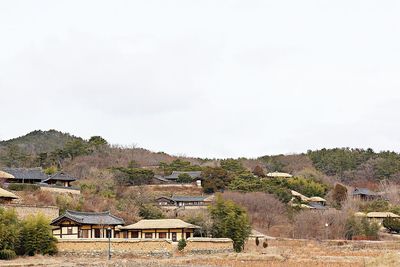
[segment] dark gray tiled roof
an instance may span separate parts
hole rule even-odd
[[[46,182],[50,180],[61,181],[76,181],[77,179],[69,175],[62,172],[59,172],[51,176],[42,182]]]
[[[36,180],[41,181],[48,178],[48,176],[43,172],[42,168],[3,168],[3,171],[12,175],[17,179],[25,179]]]
[[[374,192],[369,190],[370,189],[364,188],[356,188],[353,192],[352,194],[355,195],[362,195],[375,196],[378,195]]]
[[[307,204],[307,205],[312,207],[313,208],[317,209],[318,210],[322,210],[327,209],[327,207],[322,205],[319,203],[314,202],[310,202],[308,203]]]
[[[161,197],[157,199],[159,199],[163,198],[168,199],[175,202],[198,202],[203,201],[208,197],[202,196],[173,196],[171,197]]]
[[[51,222],[52,225],[56,225],[59,221],[65,218],[69,219],[76,222],[80,224],[103,225],[122,225],[124,224],[124,220],[113,215],[108,211],[104,212],[83,212],[67,210],[64,215],[62,215],[55,219]]]
[[[175,179],[173,180],[178,179],[179,175],[182,174],[188,174],[192,179],[199,178],[201,174],[201,171],[173,171],[171,175],[163,177],[165,178],[163,179],[170,179],[168,180]]]

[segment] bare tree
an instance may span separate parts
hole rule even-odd
[[[247,193],[230,192],[226,192],[222,195],[225,199],[229,199],[246,208],[249,214],[251,220],[253,224],[261,228],[265,228],[268,230],[273,226],[278,224],[286,219],[286,206],[281,202],[273,195],[261,192]]]

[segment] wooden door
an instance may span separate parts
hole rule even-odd
[[[172,241],[175,242],[177,241],[177,233],[175,232],[170,233],[172,234]]]
[[[100,232],[101,229],[94,229],[94,237],[96,238],[100,238],[101,234],[101,230]]]

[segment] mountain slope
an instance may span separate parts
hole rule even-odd
[[[50,152],[56,149],[63,148],[65,144],[69,141],[76,140],[83,140],[82,138],[76,137],[67,133],[63,133],[59,131],[53,130],[44,131],[40,130],[35,130],[23,136],[4,141],[0,141],[0,150],[5,150],[7,146],[15,145],[19,147],[23,152],[30,154],[36,155],[43,152]]]

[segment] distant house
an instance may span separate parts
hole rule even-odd
[[[198,186],[201,186],[201,171],[173,171],[171,175],[165,176],[154,175],[154,180],[158,183],[177,183],[177,181],[178,179],[181,174],[185,174],[189,175]]]
[[[72,185],[69,183],[76,181],[77,179],[63,172],[57,172],[57,173],[42,181],[42,183],[45,183],[51,185],[60,185],[65,187],[69,187]]]
[[[142,220],[134,224],[118,228],[119,232],[118,236],[121,238],[134,238],[157,239],[164,239],[171,240],[175,242],[181,239],[186,239],[192,237],[195,229],[200,229],[201,227],[191,224],[185,222],[179,219],[156,219],[154,220]]]
[[[374,221],[378,223],[380,225],[382,225],[383,220],[388,217],[395,218],[400,218],[400,216],[394,213],[390,212],[370,212],[366,213],[360,212],[356,212],[354,215],[358,217],[365,217],[372,221]]]
[[[297,191],[291,190],[292,197],[291,204],[292,206],[299,207],[303,209],[320,210],[325,210],[327,209],[326,204],[326,200],[323,198],[315,196],[313,197],[309,197],[305,196]]]
[[[109,211],[103,212],[83,212],[67,210],[64,214],[55,219],[51,223],[51,225],[54,226],[53,235],[57,238],[75,239],[78,238],[104,238],[108,236],[106,234],[109,227],[111,230],[111,237],[115,237],[115,227],[120,225],[124,225],[124,220],[113,215]]]
[[[291,174],[280,172],[269,172],[271,173],[267,173],[267,177],[272,178],[291,178],[292,176]]]
[[[43,172],[42,168],[38,167],[39,168],[3,168],[3,173],[7,173],[9,177],[0,177],[0,178],[4,178],[7,179],[7,182],[14,183],[31,183],[29,184],[39,183],[48,178],[48,176]]]
[[[366,188],[355,188],[353,192],[352,191],[352,196],[356,198],[360,198],[362,200],[373,200],[381,197],[381,195],[370,190]]]
[[[11,192],[8,191],[4,189],[0,188],[0,202],[1,204],[5,204],[12,203],[13,200],[19,199],[19,197]]]
[[[213,200],[210,196],[173,196],[171,197],[160,197],[156,199],[157,204],[160,206],[174,206],[178,207],[191,206],[204,206],[208,204]]]
[[[24,183],[44,185],[48,185],[55,186],[53,185],[64,187],[71,187],[70,183],[77,180],[77,179],[63,172],[59,172],[55,174],[50,176],[44,173],[43,169],[39,167],[35,168],[4,168],[0,173],[0,179],[6,180],[6,182],[11,183]]]

